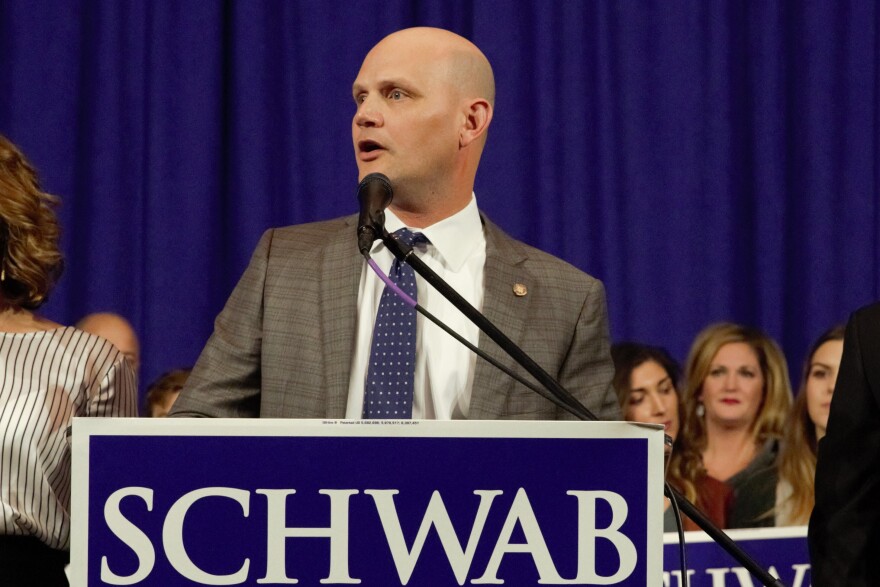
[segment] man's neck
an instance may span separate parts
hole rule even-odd
[[[433,193],[422,196],[414,196],[407,194],[399,198],[395,194],[395,199],[389,207],[405,225],[414,228],[426,228],[456,214],[465,208],[470,203],[473,193],[472,188],[456,194],[443,194]]]

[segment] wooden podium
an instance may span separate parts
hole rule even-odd
[[[123,585],[413,585],[662,585],[662,508],[663,432],[659,427],[620,422],[306,420],[76,419],[73,425],[73,453],[71,578],[74,586]]]

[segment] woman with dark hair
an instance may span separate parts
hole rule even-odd
[[[779,461],[779,482],[777,493],[776,526],[807,525],[815,499],[814,479],[816,466],[818,441],[825,435],[832,396],[843,352],[844,327],[837,326],[822,334],[811,347],[803,368],[800,388],[784,432]]]
[[[681,449],[680,428],[681,401],[677,390],[680,379],[680,368],[664,348],[625,341],[612,346],[611,353],[615,368],[615,373],[612,383],[617,395],[624,418],[629,421],[643,422],[664,425],[665,433],[673,439],[673,454]],[[692,501],[697,497],[693,483],[681,477],[674,471],[670,470],[667,475],[667,481]],[[676,531],[676,524],[669,502],[665,499],[664,531]],[[690,529],[697,529],[688,519],[684,523]]]
[[[74,416],[137,416],[135,376],[119,351],[102,338],[48,321],[34,313],[46,300],[62,270],[62,256],[58,247],[59,227],[53,210],[58,200],[40,190],[35,170],[15,146],[0,134],[0,585],[12,587],[38,586],[51,587],[67,585],[64,569],[69,557],[70,505],[70,426]]]
[[[726,513],[722,527],[733,528],[773,526],[776,495],[778,445],[791,401],[791,393],[786,362],[777,344],[765,334],[755,329],[735,324],[719,323],[707,327],[695,338],[686,365],[686,384],[682,451],[673,455],[672,465],[681,477],[694,480],[697,486],[698,506],[723,507]]]

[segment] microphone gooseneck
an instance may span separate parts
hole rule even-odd
[[[384,228],[384,209],[392,202],[393,192],[390,180],[382,173],[371,173],[364,177],[358,187],[358,198],[360,206],[360,211],[357,229],[358,247],[361,254],[367,256],[375,240],[381,238]]]

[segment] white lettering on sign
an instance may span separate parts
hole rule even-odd
[[[542,584],[579,585],[606,585],[623,581],[633,573],[637,563],[637,552],[634,543],[620,531],[628,515],[628,506],[621,495],[607,491],[568,491],[577,501],[577,576],[568,580],[560,576],[527,492],[521,488],[516,492],[498,536],[492,536],[494,546],[486,567],[480,576],[471,580],[471,584],[504,584],[499,572],[503,559],[510,554],[528,554],[534,563]],[[492,507],[503,494],[502,490],[475,490],[479,502],[466,543],[461,545],[439,490],[434,491],[421,519],[418,532],[410,547],[406,543],[394,497],[400,491],[393,489],[368,489],[363,492],[373,500],[401,585],[407,585],[413,574],[431,529],[436,531],[449,565],[459,585],[464,585],[468,577]],[[289,539],[317,538],[329,540],[329,571],[320,584],[360,584],[362,579],[352,577],[349,568],[349,515],[352,497],[361,493],[356,489],[323,489],[318,492],[330,499],[330,522],[328,527],[290,527],[286,525],[288,498],[296,494],[296,489],[258,489],[253,492],[266,498],[266,574],[255,581],[259,584],[297,584],[299,579],[288,576],[286,565],[286,546]],[[195,503],[207,497],[220,497],[234,500],[241,506],[243,517],[249,517],[251,494],[248,490],[224,487],[207,487],[194,490],[180,497],[165,514],[161,538],[163,550],[170,564],[179,575],[199,585],[235,585],[245,583],[251,570],[251,558],[243,556],[238,570],[228,574],[214,574],[194,563],[187,552],[183,530],[188,511]],[[128,497],[140,497],[149,513],[153,510],[153,490],[145,487],[128,487],[115,491],[105,502],[104,517],[108,529],[136,554],[138,565],[130,575],[122,575],[112,570],[107,555],[101,558],[101,580],[110,585],[135,585],[148,577],[155,567],[156,553],[150,537],[122,514],[119,502]],[[617,551],[618,569],[609,576],[599,575],[596,566],[596,547],[601,539]],[[600,500],[611,509],[611,521],[607,527],[597,528],[596,511]],[[523,531],[524,543],[513,543],[512,538],[517,526]]]

